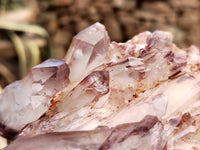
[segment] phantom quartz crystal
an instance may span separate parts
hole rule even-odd
[[[194,149],[200,149],[200,109],[200,58],[199,49],[194,46],[183,49],[178,48],[172,41],[172,36],[169,32],[159,31],[152,32],[146,31],[134,36],[133,38],[124,43],[111,42],[105,27],[101,23],[96,23],[91,26],[83,30],[74,37],[65,57],[63,61],[51,59],[33,68],[31,72],[23,79],[12,84],[5,88],[0,97],[0,121],[4,126],[19,132],[15,140],[8,145],[4,150],[33,149],[46,150],[58,148],[60,150],[83,150],[87,149],[94,150],[129,150],[134,149],[139,150]],[[3,129],[0,130],[3,134]]]

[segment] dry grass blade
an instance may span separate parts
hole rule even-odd
[[[36,25],[31,25],[19,23],[3,22],[0,22],[0,29],[6,30],[13,43],[15,47],[19,60],[20,77],[22,78],[27,72],[29,70],[34,66],[40,63],[40,51],[38,45],[35,44],[33,40],[26,40],[22,42],[22,41],[18,35],[14,32],[21,32],[28,33],[39,36],[46,40],[47,42],[47,58],[51,57],[53,53],[53,51],[49,37],[48,32],[47,33],[45,29]],[[27,62],[28,56],[26,56],[25,50],[25,46],[27,46],[30,51],[31,56],[30,58],[30,62]]]
[[[48,32],[43,28],[37,25],[32,25],[19,23],[7,22],[0,22],[0,29],[2,29],[10,31],[17,31],[29,33],[37,35],[46,39],[48,47],[48,57],[52,57],[53,53],[53,49],[51,43],[51,41],[50,41]]]
[[[34,66],[38,64],[39,64],[40,60],[40,51],[37,45],[34,41],[30,40],[29,39],[26,43],[26,44],[28,47],[30,51],[31,56],[31,60],[29,66],[28,65],[28,70],[29,70]]]
[[[19,60],[20,78],[21,77],[23,77],[27,72],[27,68],[26,66],[27,62],[25,52],[25,50],[22,42],[18,36],[15,32],[10,31],[9,35],[12,41],[15,46],[16,50]]]
[[[19,23],[3,22],[1,22],[0,25],[0,29],[10,30],[15,31],[27,32],[28,33],[36,34],[43,37],[47,38],[48,36],[48,34],[44,28],[43,30],[43,28],[36,25],[31,25]]]

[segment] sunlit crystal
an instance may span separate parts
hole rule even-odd
[[[110,39],[107,32],[102,24],[98,23],[96,23],[88,28],[87,28],[83,31],[82,31],[74,37],[70,47],[67,54],[66,53],[65,60],[68,65],[69,65],[70,71],[70,75],[69,77],[71,82],[75,82],[79,81],[92,69],[96,67],[104,62],[104,58],[107,51],[110,43]]]
[[[23,80],[17,81],[13,83],[6,87],[0,96],[0,122],[5,125],[12,129],[19,130],[23,128],[26,124],[38,119],[41,115],[47,111],[50,105],[50,101],[52,96],[54,95],[64,87],[68,85],[69,81],[68,77],[69,71],[67,64],[63,63],[65,62],[53,59],[50,59],[36,66],[25,76]]]

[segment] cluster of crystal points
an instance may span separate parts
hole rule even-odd
[[[117,150],[137,149],[137,150],[187,149],[200,149],[200,108],[200,57],[199,50],[193,46],[184,50],[177,47],[172,42],[172,38],[171,34],[163,31],[147,32],[140,33],[125,43],[110,42],[110,39],[104,26],[99,23],[96,23],[81,32],[74,37],[64,61],[53,60],[51,59],[33,68],[31,72],[22,80],[9,85],[0,96],[0,122],[8,127],[19,131],[23,128],[17,139],[6,148],[6,150],[40,149],[42,150],[57,149],[62,150],[66,149]]]

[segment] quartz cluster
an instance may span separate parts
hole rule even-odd
[[[152,33],[147,31],[137,35],[125,43],[121,43],[111,42],[105,27],[99,23],[95,23],[78,34],[74,37],[70,47],[63,61],[50,59],[39,65],[33,68],[31,72],[23,79],[12,84],[7,87],[0,96],[0,121],[3,126],[19,132],[17,138],[4,150],[16,150],[31,149],[46,150],[55,149],[64,150],[68,149],[112,150],[126,150],[131,149],[144,150],[185,149],[200,149],[200,100],[200,56],[198,48],[194,46],[182,50],[172,43],[172,37],[170,33],[162,31],[156,31]],[[6,129],[1,128],[0,133],[4,133]]]

